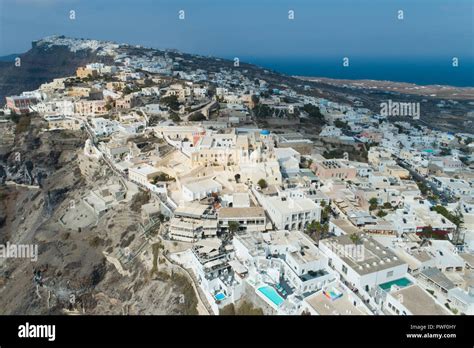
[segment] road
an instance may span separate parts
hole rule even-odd
[[[214,106],[217,102],[213,100],[210,101],[199,105],[198,105],[196,109],[186,115],[182,116],[181,117],[183,121],[189,121],[189,116],[190,116],[195,113],[200,112],[205,115],[209,110],[210,108]]]
[[[452,202],[453,202],[453,198],[444,192],[439,190],[436,186],[414,170],[406,162],[401,159],[397,157],[396,158],[397,164],[409,171],[412,176],[415,180],[423,182],[426,186],[430,188],[437,196],[439,196],[442,203],[445,204]]]

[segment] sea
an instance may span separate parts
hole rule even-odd
[[[244,57],[239,57],[240,61],[253,64],[285,74],[312,77],[324,77],[338,79],[364,79],[413,83],[419,85],[445,85],[461,87],[474,87],[474,58],[468,58],[458,57],[458,66],[454,68],[452,57],[428,58],[418,58],[414,59],[406,58],[381,58],[377,59],[369,58],[349,58],[349,66],[343,67],[343,58],[292,58]]]

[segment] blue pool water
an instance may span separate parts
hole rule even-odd
[[[216,300],[221,301],[224,299],[225,299],[226,296],[222,293],[217,293],[214,297]]]
[[[404,277],[399,279],[385,283],[379,285],[379,287],[386,291],[388,291],[391,289],[392,285],[396,285],[400,287],[405,287],[409,285],[411,285],[411,281]]]
[[[280,306],[284,301],[284,300],[277,292],[273,287],[269,286],[266,286],[258,288],[258,292],[259,291],[275,304],[276,306]]]

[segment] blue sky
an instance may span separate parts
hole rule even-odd
[[[52,34],[102,39],[161,48],[176,48],[186,52],[228,57],[338,57],[342,56],[375,58],[382,57],[435,57],[444,56],[474,57],[474,1],[469,0],[135,0],[0,0],[0,55],[24,52],[30,48],[31,41]],[[405,18],[402,22],[396,18],[398,9],[403,10]],[[76,21],[69,20],[69,10],[76,10]],[[178,12],[185,9],[186,17],[184,21],[178,19]],[[295,20],[290,21],[287,16],[290,9],[295,11]]]

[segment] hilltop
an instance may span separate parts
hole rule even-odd
[[[474,89],[470,88],[449,88],[445,86],[420,86],[387,81],[371,81],[343,80],[309,77],[293,77],[240,61],[238,66],[234,66],[234,61],[214,57],[183,53],[176,50],[161,51],[157,49],[105,41],[59,36],[50,36],[32,43],[32,47],[28,52],[18,55],[21,59],[21,67],[16,67],[12,61],[0,61],[0,104],[4,104],[4,96],[18,94],[24,91],[36,89],[42,84],[55,78],[73,75],[78,67],[93,62],[101,62],[108,63],[124,54],[137,57],[164,53],[172,59],[178,58],[180,62],[176,70],[181,70],[201,68],[209,73],[218,72],[222,67],[240,71],[252,79],[263,79],[269,83],[270,88],[291,88],[300,93],[315,97],[353,105],[357,103],[375,112],[380,112],[380,102],[390,99],[402,102],[422,103],[423,120],[420,124],[430,124],[443,131],[463,131],[468,123],[467,115],[473,108]],[[438,104],[455,99],[455,102],[445,104],[441,110]]]

